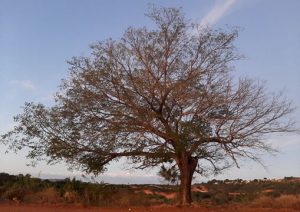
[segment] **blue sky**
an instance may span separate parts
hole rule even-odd
[[[151,27],[154,25],[144,15],[150,3],[160,6],[182,7],[186,17],[196,22],[219,28],[234,27],[241,27],[240,35],[235,43],[238,50],[247,58],[236,63],[236,76],[248,76],[267,81],[267,86],[270,92],[277,91],[284,89],[288,98],[293,100],[296,107],[300,107],[300,0],[196,0],[178,1],[174,0],[156,1],[130,0],[126,1],[120,0],[105,1],[97,0],[0,0],[0,133],[5,132],[13,127],[13,116],[21,112],[21,108],[25,101],[41,102],[47,104],[51,104],[53,94],[57,91],[61,79],[68,77],[68,66],[66,61],[73,56],[89,55],[89,45],[93,42],[109,38],[118,39],[127,27],[132,26],[138,27],[145,26]],[[285,135],[269,137],[268,141],[281,151],[275,157],[267,155],[262,157],[268,169],[263,169],[260,165],[247,161],[242,161],[240,169],[232,169],[216,177],[221,179],[230,178],[241,178],[250,179],[267,177],[271,178],[289,176],[300,176],[300,135]],[[26,151],[22,151],[17,155],[12,153],[4,154],[5,146],[0,146],[0,172],[19,173],[30,173],[36,176],[54,176],[60,175],[67,176],[80,175],[79,171],[71,172],[62,164],[50,167],[42,163],[34,168],[25,165],[31,161],[25,159]],[[145,183],[160,182],[156,175],[157,170],[142,172],[124,169],[124,163],[112,164],[110,169],[101,179],[106,181],[123,183],[132,182]],[[300,118],[299,108],[294,114],[299,126]],[[197,178],[202,181],[207,178]]]

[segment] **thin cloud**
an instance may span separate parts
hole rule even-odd
[[[226,13],[237,1],[238,0],[225,0],[223,1],[218,1],[215,5],[210,11],[200,22],[200,26],[204,26],[205,27],[213,25],[221,19]]]
[[[31,81],[27,80],[14,80],[10,81],[10,84],[18,86],[23,88],[24,89],[29,90],[33,90],[31,91],[35,90],[36,87],[34,85]]]

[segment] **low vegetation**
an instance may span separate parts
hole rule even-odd
[[[179,187],[175,185],[117,185],[102,183],[98,183],[82,182],[75,179],[53,180],[43,180],[38,178],[34,178],[29,175],[19,175],[15,176],[4,173],[0,173],[0,202],[5,203],[9,202],[57,205],[66,205],[71,204],[106,207],[143,206],[149,206],[165,204],[171,205],[176,203],[176,193]],[[248,207],[271,208],[288,208],[298,210],[300,209],[300,180],[292,177],[279,180],[261,180],[245,181],[240,179],[223,181],[213,180],[206,183],[194,184],[192,188],[193,193],[193,198],[196,204],[207,206],[224,205],[247,205]]]

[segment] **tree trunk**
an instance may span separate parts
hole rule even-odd
[[[197,159],[190,156],[186,154],[181,154],[177,159],[177,164],[179,168],[180,172],[180,181],[179,200],[179,204],[182,205],[189,205],[192,203],[191,190],[191,186],[193,175],[197,165],[198,161]]]

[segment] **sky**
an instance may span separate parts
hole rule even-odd
[[[66,61],[75,56],[88,56],[90,52],[89,45],[95,42],[110,38],[119,39],[127,27],[153,27],[153,23],[144,15],[150,4],[166,7],[181,7],[186,17],[194,22],[216,28],[225,28],[240,27],[239,36],[235,43],[238,50],[246,58],[233,64],[236,70],[235,75],[242,77],[246,76],[266,81],[268,92],[277,92],[283,89],[287,97],[294,101],[294,106],[300,108],[300,0],[187,0],[186,1],[172,0],[157,1],[131,0],[126,1],[120,0],[88,0],[0,0],[0,134],[6,132],[14,126],[13,117],[22,111],[22,105],[26,102],[40,102],[51,106],[53,94],[57,92],[61,79],[68,77],[68,65]],[[213,178],[222,179],[227,179],[281,178],[285,176],[300,176],[300,134],[290,134],[268,137],[266,142],[271,142],[280,152],[274,156],[268,155],[261,155],[266,168],[248,160],[241,161],[240,168],[233,168],[220,175],[206,178],[200,176],[196,178],[195,182],[206,181]],[[24,173],[46,178],[59,178],[81,176],[79,171],[69,171],[63,163],[52,166],[40,163],[35,167],[26,166],[31,162],[26,157],[26,149],[17,153],[5,153],[6,147],[0,145],[0,172],[5,172],[13,174]],[[133,171],[126,163],[122,162],[110,165],[109,170],[96,179],[112,183],[159,183],[163,181],[157,175],[157,170]],[[300,109],[297,109],[293,115],[299,128],[300,116]]]

